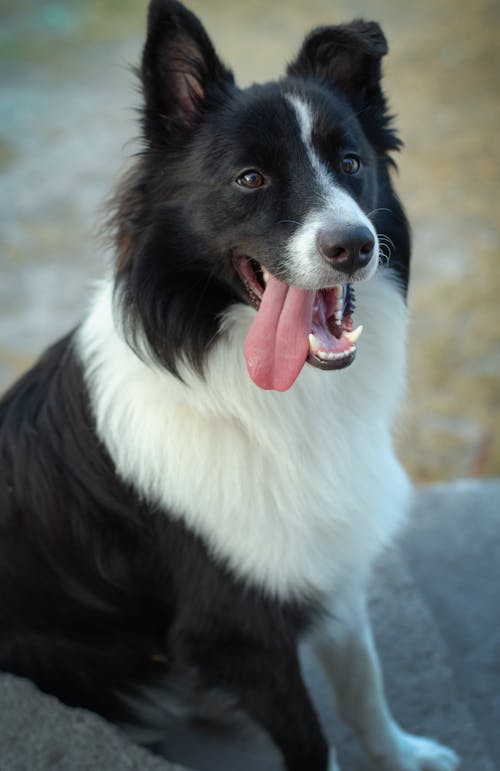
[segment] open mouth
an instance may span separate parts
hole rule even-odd
[[[248,335],[245,348],[248,369],[252,378],[260,387],[286,390],[294,381],[306,361],[316,367],[327,370],[344,369],[353,362],[356,354],[356,344],[362,332],[361,325],[353,330],[353,314],[355,306],[354,289],[350,283],[314,290],[306,290],[290,286],[280,281],[255,260],[247,257],[239,257],[235,262],[235,267],[244,285],[249,301],[258,311],[257,318]]]

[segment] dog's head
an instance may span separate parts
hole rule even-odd
[[[381,230],[403,254],[400,259],[405,280],[408,245],[406,222],[388,180],[389,152],[398,148],[380,85],[381,59],[388,47],[378,24],[360,21],[313,30],[282,80],[241,90],[218,57],[198,18],[174,0],[152,0],[149,10],[148,31],[140,72],[145,102],[143,117],[144,152],[119,196],[115,222],[119,252],[117,284],[131,344],[143,334],[156,357],[174,373],[180,356],[199,368],[217,335],[220,318],[228,306],[240,301],[254,306],[257,312],[246,341],[245,352],[249,374],[261,388],[289,389],[306,361],[324,369],[339,369],[353,362],[360,329],[353,330],[354,283],[373,277],[379,261]]]

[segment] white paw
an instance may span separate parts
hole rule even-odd
[[[383,765],[384,771],[454,771],[460,766],[460,759],[456,753],[431,739],[427,739],[423,736],[415,736],[401,732],[398,737],[396,755],[391,758],[386,758]]]
[[[415,736],[401,732],[398,737],[397,750],[392,758],[385,757],[382,763],[383,771],[454,771],[459,768],[460,762],[459,758],[454,751],[428,738]]]

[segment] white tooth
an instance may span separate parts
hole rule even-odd
[[[320,346],[320,342],[313,333],[309,333],[309,341],[311,349],[316,352],[319,348]]]
[[[351,332],[343,330],[342,337],[344,337],[354,346],[359,339],[363,331],[363,326],[359,325],[356,329]]]
[[[337,309],[334,314],[335,320],[338,326],[342,325],[343,316],[342,309]]]
[[[323,351],[318,351],[317,354],[318,357],[323,360],[327,360],[329,358],[329,354],[327,352]]]
[[[269,280],[270,276],[270,275],[269,271],[265,270],[263,272],[263,278],[265,283],[267,284]]]

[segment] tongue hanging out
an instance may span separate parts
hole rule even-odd
[[[319,290],[307,290],[285,284],[269,273],[256,318],[250,329],[245,342],[245,355],[248,372],[254,383],[263,389],[285,391],[293,385],[306,361],[323,369],[338,369],[346,366],[354,360],[356,349],[355,344],[362,330],[361,326],[352,332],[352,290],[344,290],[343,286]]]
[[[251,327],[245,342],[245,354],[248,371],[253,381],[263,389],[286,390],[294,383],[304,364],[309,352],[309,337],[315,292],[288,286],[270,275],[266,287],[256,318]]]

